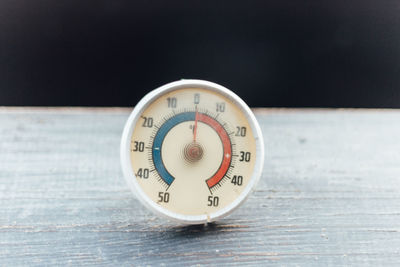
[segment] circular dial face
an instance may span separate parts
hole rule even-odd
[[[134,179],[133,184],[143,201],[167,216],[189,222],[211,221],[218,213],[221,217],[239,204],[250,191],[249,185],[253,179],[258,179],[254,173],[256,160],[260,151],[257,147],[260,133],[254,134],[255,127],[248,114],[242,106],[229,95],[216,90],[188,84],[189,85],[163,91],[147,103],[137,112],[129,140],[129,158],[131,171],[134,175],[130,179]]]

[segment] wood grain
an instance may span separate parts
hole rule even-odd
[[[398,265],[400,261],[400,110],[312,110],[254,109],[264,134],[266,154],[264,172],[257,189],[243,206],[230,216],[216,223],[197,226],[181,226],[156,217],[140,205],[128,189],[122,176],[119,163],[119,140],[130,109],[119,109],[0,108],[0,266],[33,265],[111,265],[116,266],[175,265],[274,265],[331,266],[344,265],[377,266]]]

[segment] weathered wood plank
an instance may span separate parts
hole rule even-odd
[[[135,200],[128,189],[122,176],[119,163],[119,143],[124,123],[129,113],[129,109],[80,109],[0,108],[0,266],[29,265],[173,265],[219,264],[290,265],[397,265],[400,260],[400,111],[356,110],[303,110],[257,109],[256,113],[265,135],[266,159],[264,172],[258,188],[245,204],[229,217],[217,223],[204,226],[180,226],[155,217]]]

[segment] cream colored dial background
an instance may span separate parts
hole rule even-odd
[[[150,174],[147,179],[136,176],[137,182],[145,194],[156,203],[169,211],[184,215],[207,215],[225,207],[237,198],[247,185],[252,175],[256,158],[256,143],[250,126],[244,114],[229,98],[210,90],[199,88],[186,88],[172,91],[161,96],[147,107],[135,125],[131,140],[131,159],[133,171],[136,175],[139,169],[150,169]],[[214,129],[204,123],[198,122],[197,141],[203,148],[203,158],[197,162],[191,163],[184,159],[183,154],[184,147],[193,141],[193,129],[194,121],[181,123],[172,128],[166,136],[161,149],[163,162],[169,173],[174,176],[175,180],[169,187],[163,182],[154,167],[151,156],[153,139],[158,129],[165,120],[181,112],[195,112],[194,95],[200,94],[200,101],[197,105],[198,112],[207,113],[212,117],[217,117],[217,121],[222,124],[230,136],[232,145],[232,158],[231,167],[226,174],[232,179],[235,175],[244,177],[242,185],[235,185],[226,177],[217,185],[209,189],[206,182],[218,169],[222,161],[223,153],[222,142]],[[145,148],[143,152],[133,151],[135,141],[145,143]],[[251,153],[250,162],[241,161],[241,151]],[[144,117],[153,119],[153,127],[143,127]],[[167,99],[175,97],[177,101],[176,108],[168,107]],[[237,127],[246,127],[246,136],[236,136]],[[169,202],[160,202],[160,192],[169,194]],[[225,112],[217,112],[217,103],[225,103]],[[218,198],[218,206],[209,206],[211,199]]]

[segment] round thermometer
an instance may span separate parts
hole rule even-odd
[[[182,223],[194,224],[214,221],[227,215],[240,205],[254,188],[261,174],[264,158],[264,148],[261,130],[251,110],[238,96],[226,88],[215,83],[199,80],[183,80],[167,84],[147,94],[137,105],[131,114],[125,126],[121,143],[121,161],[124,175],[131,189],[142,203],[155,212]]]

